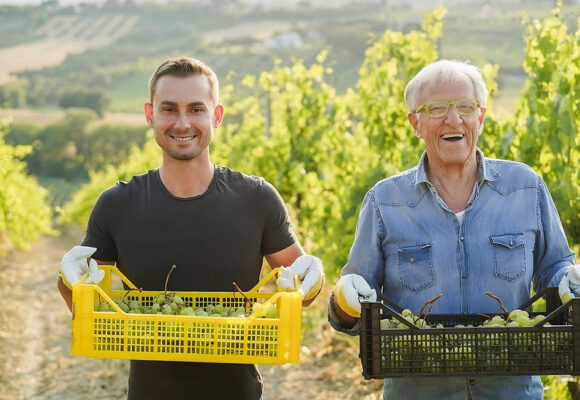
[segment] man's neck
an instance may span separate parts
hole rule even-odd
[[[210,185],[214,175],[215,165],[208,159],[202,161],[198,160],[184,161],[174,160],[171,162],[164,162],[159,169],[160,178],[163,184],[171,194],[176,197],[187,198],[198,196],[206,192]]]
[[[477,181],[477,158],[471,162],[467,164],[462,168],[456,168],[436,169],[429,166],[428,171],[429,180],[435,187],[439,195],[451,209],[455,212],[463,211],[466,206],[476,181]]]

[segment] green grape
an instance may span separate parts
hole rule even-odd
[[[233,314],[245,314],[245,307],[241,306],[237,307],[234,311]]]
[[[184,308],[183,308],[178,312],[182,315],[187,315],[191,316],[196,315],[195,311],[190,307],[186,307]]]

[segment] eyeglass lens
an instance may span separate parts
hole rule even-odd
[[[477,102],[473,99],[460,99],[462,100],[450,101],[433,101],[427,104],[426,109],[430,117],[442,117],[447,115],[450,105],[454,105],[459,115],[464,115],[464,116],[473,114],[477,108]]]

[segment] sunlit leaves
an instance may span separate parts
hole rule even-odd
[[[5,143],[4,137],[9,127],[6,120],[0,120],[0,254],[12,249],[27,249],[34,240],[42,233],[51,233],[51,210],[47,203],[48,192],[40,186],[36,180],[26,172],[26,164],[21,160],[31,149],[27,146],[10,146]]]
[[[406,84],[422,67],[439,58],[437,51],[445,8],[438,8],[426,17],[422,30],[405,33],[388,30],[368,46],[356,86],[339,94],[332,84],[332,68],[328,55],[333,49],[321,51],[311,65],[295,59],[287,65],[278,59],[272,69],[244,77],[240,88],[234,87],[225,80],[221,95],[226,110],[224,124],[216,131],[211,151],[213,161],[247,173],[262,176],[276,187],[286,202],[294,226],[306,250],[322,258],[330,277],[345,263],[353,239],[358,212],[363,196],[378,181],[415,165],[424,146],[413,134],[408,123],[403,93]],[[492,99],[497,90],[498,65],[480,65],[490,92],[484,128],[478,144],[487,156],[520,160],[532,166],[545,178],[558,208],[571,243],[580,243],[580,136],[578,130],[580,119],[580,31],[573,36],[555,15],[545,20],[531,22],[525,35],[527,56],[524,67],[529,76],[513,116],[500,120],[493,115]],[[78,193],[66,209],[66,221],[86,222],[92,205],[100,192],[117,181],[156,167],[160,161],[160,151],[151,139],[143,150],[135,149],[126,163],[93,173],[91,182]],[[235,96],[241,90],[249,94],[241,98]]]
[[[524,67],[528,77],[518,103],[513,124],[515,134],[513,151],[515,158],[530,165],[543,176],[550,190],[560,214],[566,232],[571,243],[580,243],[580,150],[578,144],[579,140],[580,112],[580,29],[573,35],[559,16],[559,9],[554,9],[554,15],[541,21],[537,20],[530,23],[524,37],[527,46]]]

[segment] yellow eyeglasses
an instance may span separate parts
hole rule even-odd
[[[446,116],[451,105],[453,105],[460,116],[469,116],[474,114],[479,107],[479,100],[472,98],[465,98],[451,101],[441,100],[436,100],[425,103],[418,107],[415,111],[417,113],[424,109],[430,118],[440,118]]]

